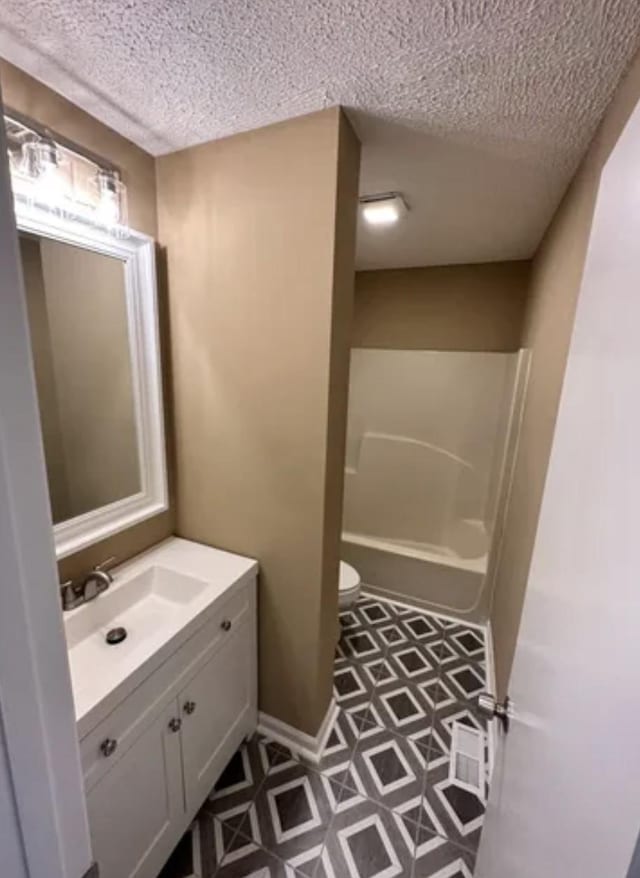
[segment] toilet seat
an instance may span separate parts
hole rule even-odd
[[[358,573],[351,565],[341,561],[339,567],[339,605],[341,609],[350,606],[356,602],[359,596],[361,581]]]
[[[341,561],[339,567],[339,588],[340,592],[349,591],[360,585],[360,577],[356,570],[350,565],[345,562]]]

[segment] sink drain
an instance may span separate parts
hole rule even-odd
[[[110,645],[115,645],[121,643],[127,636],[127,630],[123,627],[116,627],[109,630],[106,635],[106,642]]]

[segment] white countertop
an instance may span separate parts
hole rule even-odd
[[[93,728],[124,698],[204,624],[220,603],[257,574],[258,565],[255,560],[216,549],[176,537],[172,537],[114,569],[114,581],[108,590],[94,600],[64,615],[78,733],[81,738]],[[109,646],[104,639],[107,630],[119,624],[124,625],[129,632],[127,640],[116,646]]]

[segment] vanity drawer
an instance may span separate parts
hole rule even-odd
[[[224,644],[253,612],[255,580],[244,586],[217,607],[202,626],[139,685],[115,707],[109,715],[83,737],[80,743],[81,764],[87,791],[91,789],[124,755],[135,742],[167,707],[185,684]],[[177,702],[175,716],[179,717]]]

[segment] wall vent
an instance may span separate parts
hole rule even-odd
[[[485,770],[485,737],[482,731],[456,721],[452,726],[452,734],[449,779],[451,783],[476,795],[484,802]]]

